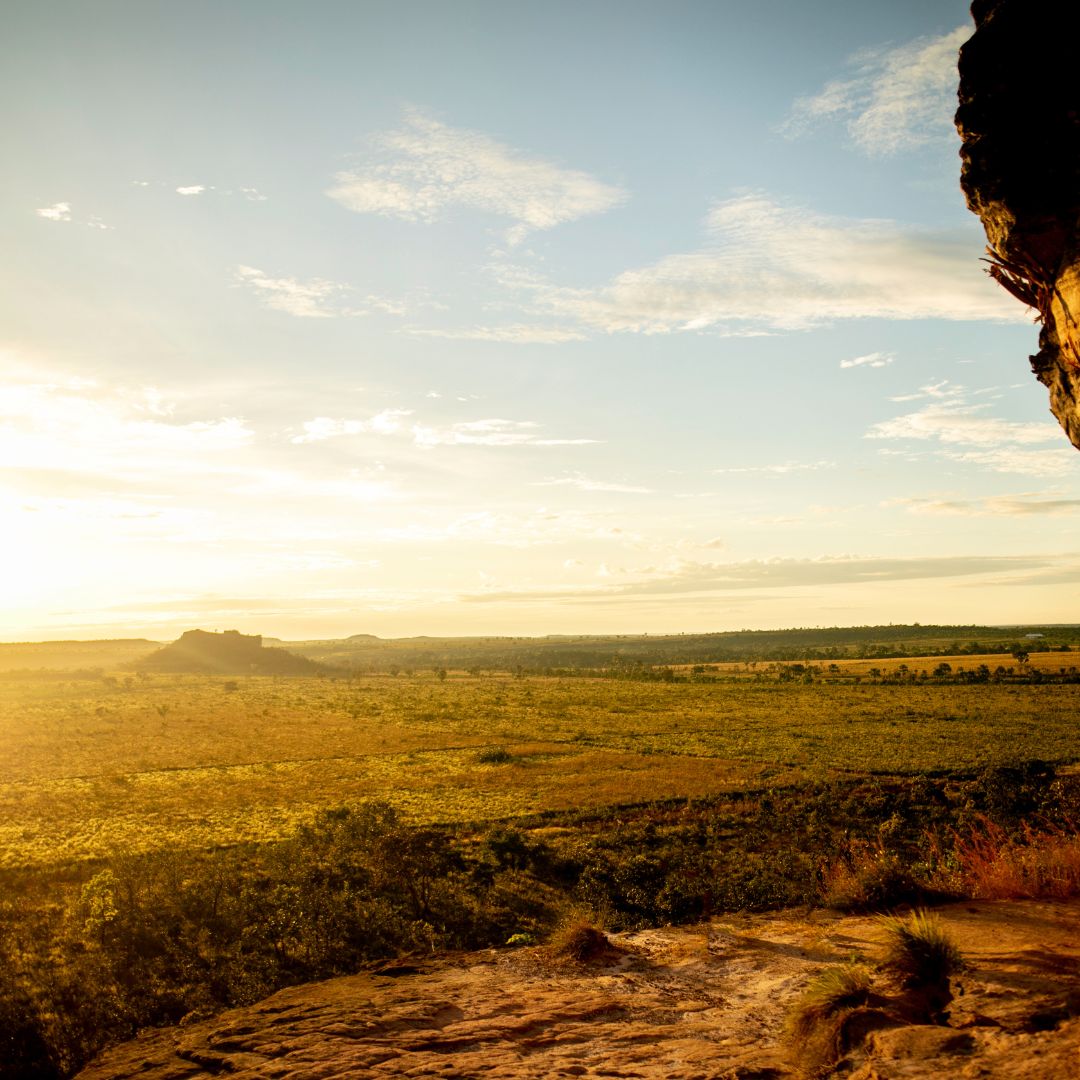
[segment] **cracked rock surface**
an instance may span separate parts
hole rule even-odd
[[[152,1031],[105,1053],[80,1074],[80,1080],[198,1080],[226,1076],[240,1080],[364,1080],[391,1076],[465,1078],[608,1077],[683,1080],[778,1080],[796,1075],[787,1057],[782,1034],[786,1014],[814,973],[862,954],[871,964],[880,951],[881,928],[874,919],[817,912],[720,918],[705,926],[653,930],[613,936],[614,950],[594,963],[556,962],[541,949],[499,950],[418,961],[392,975],[368,973],[287,989],[257,1004],[186,1026]],[[878,1024],[840,1065],[850,1080],[926,1080],[944,1077],[1022,1080],[1075,1080],[1080,1074],[1080,902],[975,902],[942,909],[941,919],[968,959],[969,968],[954,984],[947,1024]]]

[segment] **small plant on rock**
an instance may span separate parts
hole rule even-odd
[[[945,930],[937,916],[923,909],[918,909],[905,918],[881,915],[880,922],[887,933],[886,953],[881,968],[899,977],[906,987],[946,986],[950,976],[961,970],[965,964],[960,951]]]
[[[581,963],[585,963],[599,958],[612,951],[611,942],[603,931],[585,917],[571,917],[559,925],[553,933],[549,943],[552,952],[558,957]]]
[[[809,983],[790,1016],[786,1026],[787,1036],[797,1068],[807,1077],[819,1077],[829,1072],[849,1048],[845,1036],[846,1022],[857,1009],[866,1005],[871,993],[871,975],[865,965],[850,963],[824,970]]]

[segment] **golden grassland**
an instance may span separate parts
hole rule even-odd
[[[789,783],[799,778],[837,771],[913,773],[971,769],[1005,761],[1038,758],[1060,762],[1080,760],[1080,686],[1056,684],[906,685],[754,682],[648,683],[599,679],[452,675],[444,682],[427,673],[410,677],[372,676],[351,681],[307,678],[160,676],[144,681],[12,679],[0,682],[0,866],[42,865],[99,857],[118,847],[140,850],[172,846],[211,846],[284,837],[322,808],[370,798],[387,799],[419,822],[474,822],[548,810],[596,807]],[[481,752],[498,746],[509,752],[509,761],[484,764]],[[979,657],[950,659],[975,666]]]

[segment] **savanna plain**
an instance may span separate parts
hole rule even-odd
[[[581,921],[615,930],[693,921],[716,913],[806,905],[877,911],[955,897],[1068,895],[1080,880],[1077,845],[1080,684],[1073,641],[1065,633],[1029,646],[916,638],[901,645],[799,646],[784,660],[751,652],[679,661],[564,665],[445,660],[424,668],[395,652],[363,666],[322,666],[307,676],[152,670],[133,662],[104,669],[8,670],[0,679],[0,1077],[70,1076],[101,1048],[151,1025],[191,1021],[262,997],[282,986],[361,969],[412,952],[536,944]]]

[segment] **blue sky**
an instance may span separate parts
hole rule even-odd
[[[1059,431],[1025,362],[1037,332],[1022,307],[981,274],[982,232],[960,196],[954,111],[956,50],[970,28],[963,3],[771,3],[229,3],[14,3],[0,17],[0,100],[8,161],[2,189],[0,496],[8,526],[3,638],[171,635],[195,625],[289,636],[672,631],[902,621],[1071,621],[1075,613],[1080,461]]]

